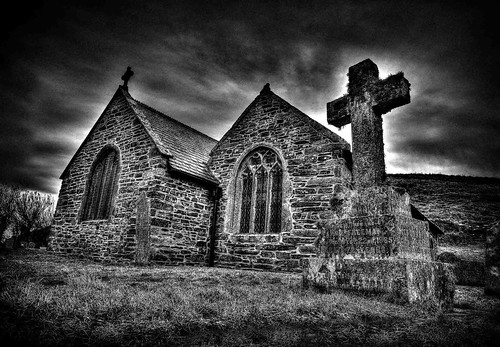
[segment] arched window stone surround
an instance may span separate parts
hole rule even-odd
[[[245,181],[244,176],[248,174],[242,165],[247,158],[249,154],[260,148],[270,149],[276,154],[281,164],[282,175],[281,214],[281,229],[279,235],[285,232],[290,232],[292,228],[292,224],[290,204],[291,190],[291,182],[288,174],[287,163],[281,151],[272,145],[267,143],[255,143],[244,151],[237,160],[227,187],[227,206],[225,214],[224,233],[235,234],[241,236],[248,235],[246,231],[240,232],[242,219],[252,219],[254,214],[242,215],[242,204],[250,203],[242,198],[242,194],[245,187]],[[262,236],[267,234],[258,234]]]
[[[118,188],[118,180],[121,166],[120,153],[119,149],[114,145],[108,144],[101,149],[95,159],[88,174],[86,186],[80,210],[80,221],[105,220],[109,219],[112,215],[113,211],[114,202]]]

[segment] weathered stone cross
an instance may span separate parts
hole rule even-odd
[[[369,59],[367,59],[349,68],[348,75],[349,80],[348,89],[348,94],[331,102],[327,103],[327,119],[329,124],[339,127],[352,123],[353,180],[356,188],[380,185],[385,181],[385,168],[383,142],[382,115],[397,107],[410,103],[410,84],[402,72],[388,77],[384,80],[379,80],[378,66]]]
[[[123,76],[121,78],[124,82],[122,87],[127,90],[128,89],[128,85],[127,85],[129,80],[134,74],[134,73],[131,68],[132,67],[127,67],[127,69]]]

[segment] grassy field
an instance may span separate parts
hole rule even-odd
[[[427,217],[434,222],[444,231],[445,235],[440,238],[440,244],[445,244],[450,246],[475,244],[484,245],[486,231],[492,224],[499,221],[500,199],[500,178],[495,178],[416,174],[395,174],[388,176],[388,182],[393,185],[405,188],[411,197],[411,202]]]
[[[181,346],[300,346],[349,345],[397,346],[450,345],[484,346],[497,345],[500,338],[500,300],[484,296],[480,287],[459,287],[456,294],[454,311],[447,313],[433,312],[414,306],[391,303],[381,297],[370,297],[340,291],[328,294],[301,289],[301,275],[232,270],[217,268],[113,266],[53,256],[45,252],[32,250],[0,253],[0,340],[6,345],[83,345],[124,346],[147,345]]]

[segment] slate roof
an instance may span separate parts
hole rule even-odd
[[[197,178],[218,184],[218,180],[211,173],[207,165],[212,148],[217,144],[216,140],[172,118],[134,99],[127,92],[123,92],[133,110],[155,143],[158,149],[161,153],[170,157],[169,162],[172,170],[184,173]]]

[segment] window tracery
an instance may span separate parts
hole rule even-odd
[[[245,158],[240,167],[240,171],[239,178],[241,186],[240,225],[239,233],[279,233],[281,229],[282,195],[283,169],[280,161],[276,153],[272,150],[264,146],[253,151]]]

